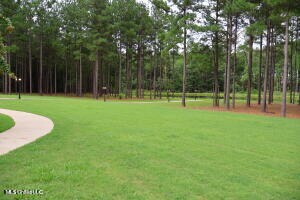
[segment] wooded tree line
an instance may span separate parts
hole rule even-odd
[[[162,93],[182,92],[182,105],[185,106],[185,94],[196,92],[213,92],[213,106],[219,106],[222,97],[226,108],[235,107],[236,92],[247,92],[247,106],[251,106],[251,99],[257,96],[257,103],[262,105],[262,111],[267,111],[267,105],[273,102],[274,91],[283,91],[283,105],[288,94],[290,103],[300,103],[299,86],[299,16],[300,6],[298,1],[288,0],[208,0],[204,1],[194,0],[151,0],[148,6],[133,0],[67,0],[63,1],[49,0],[26,0],[22,1],[2,0],[0,4],[1,15],[11,21],[14,28],[13,33],[3,36],[6,52],[3,56],[12,72],[22,79],[21,85],[23,93],[55,94],[59,93],[80,95],[92,94],[95,99],[102,95],[106,86],[108,94],[121,98],[143,98],[148,95],[152,98],[161,98]],[[17,91],[17,83],[5,73],[1,76],[1,89],[5,94]]]

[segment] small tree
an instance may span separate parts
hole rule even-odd
[[[195,28],[193,24],[189,22],[193,21],[196,17],[195,12],[199,7],[198,2],[200,1],[194,0],[173,0],[173,2],[177,9],[178,10],[176,14],[178,24],[176,24],[178,28],[178,31],[181,33],[183,46],[183,66],[182,87],[182,106],[185,107],[186,105],[186,92],[187,72],[187,67],[188,63],[187,58],[187,46],[188,30],[192,30]]]

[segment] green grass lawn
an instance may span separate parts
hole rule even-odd
[[[14,126],[14,122],[13,119],[8,116],[1,114],[0,115],[0,133],[4,131],[9,129]],[[0,106],[1,108],[1,103]]]
[[[260,200],[275,199],[281,200],[288,199],[300,199],[300,121],[295,119],[271,118],[260,116],[222,112],[213,112],[187,109],[183,109],[177,106],[166,104],[133,104],[113,102],[106,102],[84,99],[53,97],[24,97],[21,101],[15,100],[1,100],[0,107],[30,112],[46,116],[53,120],[55,124],[53,132],[33,143],[0,157],[0,190],[9,189],[44,189],[44,196],[5,196],[0,192],[0,199],[68,199],[106,199],[150,199],[157,200],[168,199],[172,200],[177,199],[197,200],[208,199],[238,199]]]

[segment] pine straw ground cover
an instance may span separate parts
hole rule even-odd
[[[236,108],[231,108],[230,110],[226,110],[222,104],[218,107],[200,105],[196,106],[198,105],[194,103],[190,107],[194,109],[196,109],[212,111],[231,112],[238,113],[250,114],[259,115],[271,117],[281,117],[281,104],[277,103],[271,104],[266,107],[268,107],[267,112],[262,112],[261,110],[261,106],[257,104],[253,104],[249,107],[246,106],[245,103],[239,103],[234,107]],[[300,106],[296,104],[287,104],[287,118],[291,118],[300,119]]]

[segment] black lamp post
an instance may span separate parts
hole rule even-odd
[[[105,87],[102,87],[102,88],[104,95],[104,102],[106,102],[106,97],[107,87],[103,86]]]
[[[170,89],[168,89],[167,92],[167,97],[169,103],[170,101]]]
[[[21,83],[22,79],[20,78],[16,78],[18,90],[18,98],[21,99]]]

